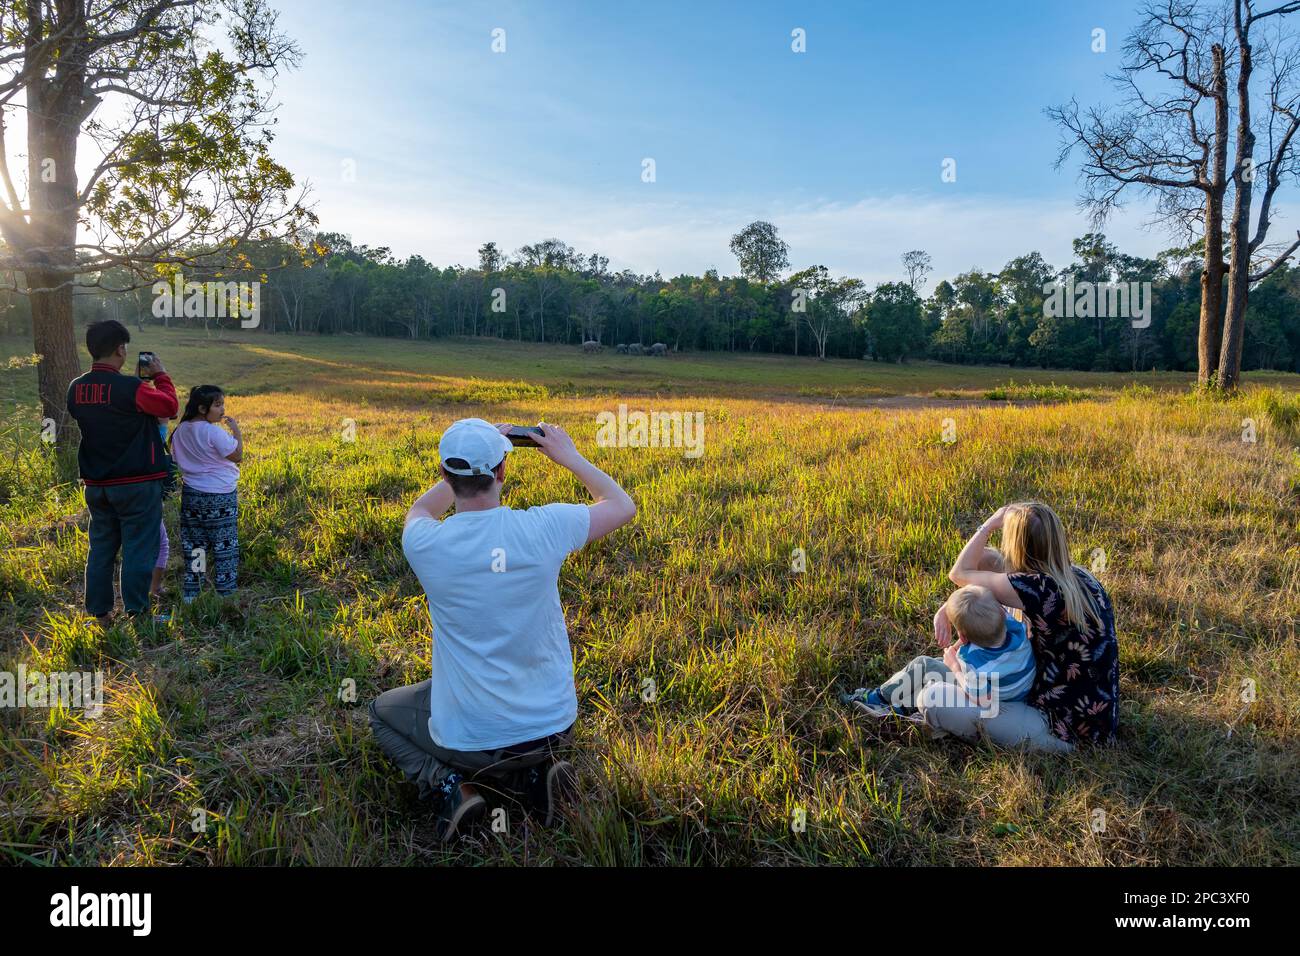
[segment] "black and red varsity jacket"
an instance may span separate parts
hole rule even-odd
[[[67,393],[67,408],[82,432],[78,458],[81,479],[88,485],[116,485],[162,479],[167,475],[167,463],[157,419],[174,417],[179,409],[176,391],[170,377],[163,372],[152,379],[152,386],[139,378],[122,374],[110,365],[95,362],[90,370],[73,381]]]

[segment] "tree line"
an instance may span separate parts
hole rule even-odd
[[[339,233],[321,233],[305,245],[273,241],[248,245],[240,268],[196,259],[184,279],[198,281],[238,278],[262,281],[259,328],[266,333],[335,335],[360,334],[427,340],[458,336],[576,345],[593,340],[604,345],[663,342],[673,351],[759,352],[900,362],[915,359],[1102,370],[1196,370],[1202,290],[1199,248],[1170,249],[1151,259],[1123,254],[1101,234],[1091,233],[1073,241],[1073,260],[1058,269],[1034,251],[1014,258],[996,273],[975,269],[930,285],[930,256],[916,249],[901,256],[899,278],[869,288],[861,279],[834,276],[821,264],[778,275],[788,264],[788,250],[771,225],[759,222],[732,238],[742,274],[722,277],[715,271],[669,278],[610,270],[607,256],[581,253],[559,239],[546,239],[506,255],[492,241],[481,246],[477,265],[438,267],[418,255],[397,259],[388,248],[356,245]],[[1243,367],[1300,371],[1300,270],[1281,266],[1252,293],[1243,342]],[[142,328],[151,323],[212,328],[237,325],[237,318],[154,316],[152,287],[112,293],[113,276],[105,275],[100,286],[76,296],[79,320],[113,317]],[[1146,323],[1126,315],[1051,314],[1049,289],[1069,281],[1077,287],[1148,282],[1151,295]],[[11,334],[27,331],[26,297],[8,295],[0,325]]]

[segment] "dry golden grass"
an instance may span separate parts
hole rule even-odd
[[[294,339],[267,339],[262,364],[223,373],[223,355],[196,351],[170,364],[184,386],[210,379],[226,386],[249,441],[241,488],[242,580],[248,607],[200,600],[163,635],[88,632],[77,613],[86,542],[74,486],[14,493],[3,507],[0,564],[5,664],[106,667],[112,692],[102,721],[63,712],[0,713],[0,845],[11,859],[68,862],[350,863],[439,861],[645,863],[1239,864],[1300,862],[1297,621],[1300,617],[1300,488],[1294,394],[1262,390],[1228,401],[1139,392],[1046,406],[865,409],[768,398],[771,382],[750,382],[749,398],[687,390],[692,377],[665,360],[663,398],[538,385],[552,374],[459,375],[448,364],[369,371],[353,356],[293,355]],[[560,829],[541,832],[524,819],[446,851],[435,843],[431,820],[371,740],[361,705],[381,689],[427,676],[429,631],[423,598],[400,553],[399,532],[407,505],[432,480],[439,429],[463,416],[565,423],[592,458],[628,486],[641,510],[634,524],[569,560],[560,582],[575,652],[583,800]],[[1105,550],[1104,581],[1117,605],[1124,695],[1121,748],[1053,758],[926,740],[911,726],[861,722],[838,705],[835,691],[876,680],[930,644],[929,618],[947,591],[946,570],[971,527],[1004,501],[1029,497],[1047,500],[1064,516],[1080,563]],[[696,460],[677,449],[595,448],[595,416],[622,400],[635,409],[704,411],[707,450]],[[516,507],[582,496],[572,477],[525,450],[512,456],[506,502]],[[344,680],[356,680],[359,704],[338,701]],[[792,549],[806,549],[807,571],[791,572]],[[206,833],[189,827],[198,807],[208,812]],[[791,832],[795,809],[807,812],[807,832]],[[1256,442],[1242,442],[1242,419],[1256,423]],[[657,701],[641,700],[644,680],[655,681]],[[355,422],[356,442],[342,440],[345,418]],[[957,441],[941,440],[949,418]]]

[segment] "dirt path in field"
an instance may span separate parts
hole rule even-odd
[[[899,395],[874,398],[856,398],[833,401],[832,405],[841,404],[851,407],[863,407],[893,409],[969,408],[976,408],[1025,404],[1032,403],[1004,400],[939,398],[930,396],[910,395]]]
[[[893,395],[876,397],[852,397],[829,399],[800,396],[772,396],[773,400],[811,405],[824,409],[851,408],[902,410],[954,409],[1020,406],[1036,404],[1032,402],[1005,400],[992,400],[979,398],[965,399],[940,398],[919,395]]]

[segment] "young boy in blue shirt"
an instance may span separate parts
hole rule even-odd
[[[998,603],[992,592],[981,586],[966,586],[955,591],[938,613],[946,616],[957,639],[944,648],[942,659],[920,655],[875,689],[860,688],[844,700],[870,716],[913,716],[922,687],[939,680],[951,685],[952,705],[970,704],[995,713],[998,703],[1024,700],[1033,684],[1036,663],[1024,624]],[[995,571],[1002,562],[1001,554],[988,548],[981,566]]]

